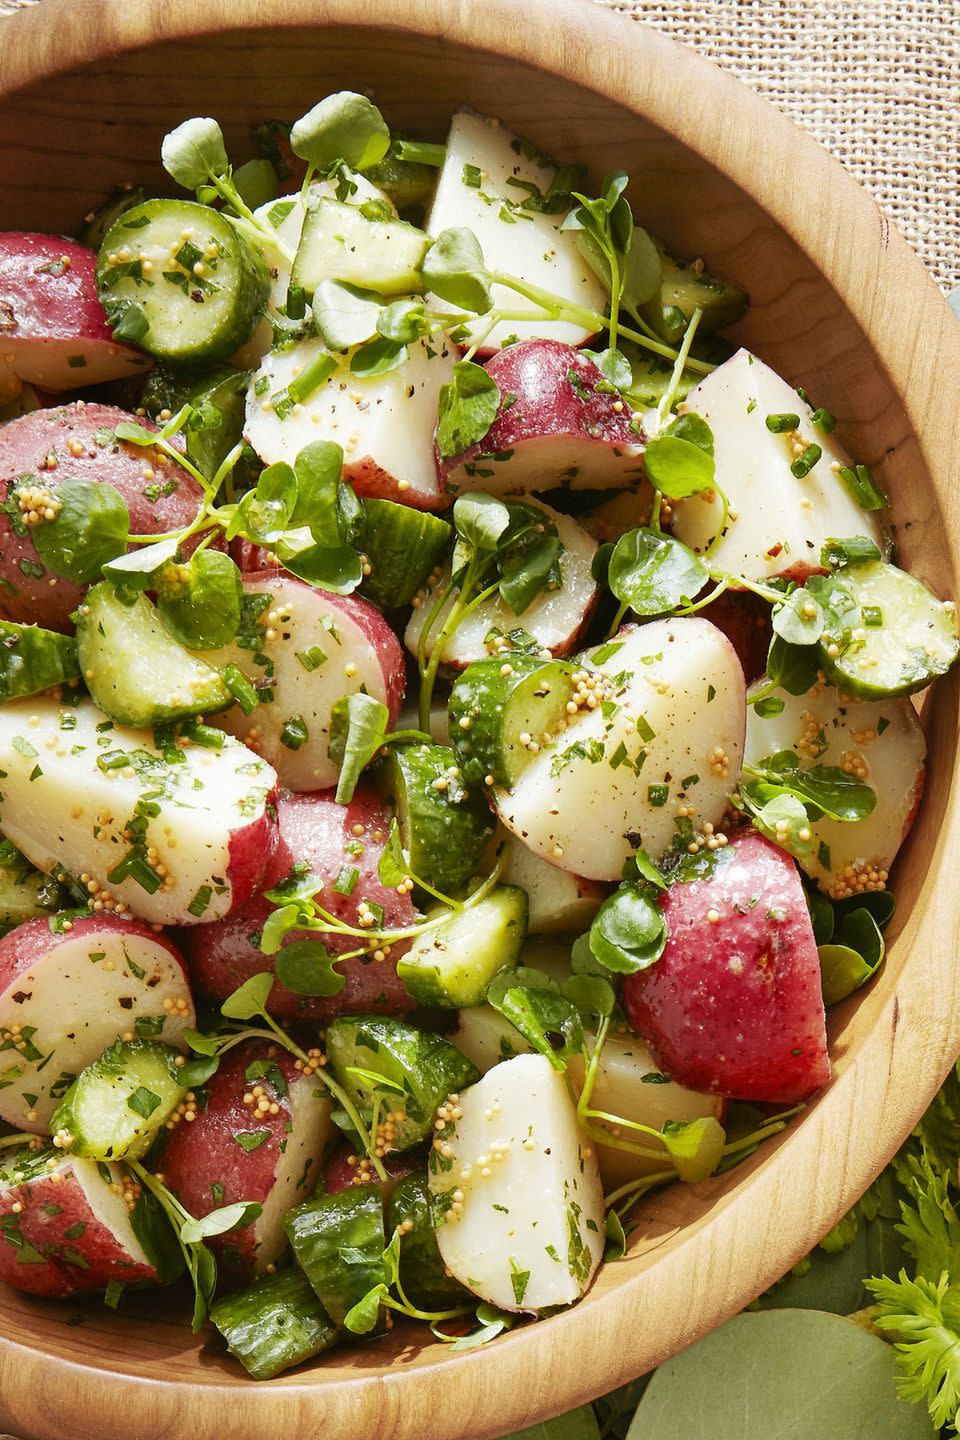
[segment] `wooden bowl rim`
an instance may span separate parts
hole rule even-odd
[[[83,1364],[38,1351],[6,1333],[0,1339],[0,1367],[22,1394],[51,1392],[52,1378],[69,1396],[75,1420],[95,1426],[127,1404],[157,1417],[194,1419],[203,1435],[217,1433],[231,1401],[230,1430],[245,1437],[282,1433],[347,1435],[372,1422],[396,1440],[453,1440],[464,1435],[464,1416],[451,1385],[472,1398],[471,1427],[476,1437],[497,1435],[558,1413],[622,1384],[740,1309],[808,1250],[865,1189],[914,1125],[960,1049],[960,967],[951,963],[960,910],[945,858],[960,842],[960,810],[949,802],[925,882],[899,945],[912,947],[897,983],[858,1052],[793,1134],[750,1176],[751,1204],[778,1213],[781,1243],[766,1250],[756,1269],[731,1275],[716,1257],[738,1252],[751,1223],[749,1209],[722,1195],[708,1216],[664,1252],[652,1270],[628,1277],[601,1300],[516,1332],[495,1346],[451,1357],[442,1346],[427,1347],[414,1364],[350,1374],[323,1366],[257,1386],[241,1377],[196,1383],[129,1375],[100,1365],[95,1349]],[[652,121],[729,178],[776,222],[811,259],[857,320],[911,422],[946,520],[946,540],[956,561],[960,515],[950,490],[951,453],[960,448],[960,328],[920,262],[864,190],[815,142],[759,96],[699,55],[645,26],[579,0],[375,0],[232,0],[227,16],[221,0],[185,0],[168,7],[144,0],[47,0],[5,21],[0,56],[0,98],[56,74],[162,42],[227,30],[343,27],[424,34],[504,57],[572,82]],[[864,1122],[851,1137],[849,1151],[812,1192],[788,1184],[790,1170],[812,1174],[842,1115],[852,1116],[863,1093],[896,1106],[882,1126]],[[764,185],[737,154],[737,131],[759,134],[794,161],[789,183]],[[913,371],[900,317],[907,312],[938,373],[935,432],[928,390]],[[684,1296],[705,1233],[711,1237],[713,1290],[690,1321]],[[813,255],[804,246],[812,215],[831,209],[844,216],[843,242]],[[919,982],[937,959],[940,1012],[931,1018]],[[632,56],[629,68],[605,64],[605,54],[624,49]],[[871,284],[851,286],[849,257]],[[935,922],[921,915],[934,892],[939,897]],[[656,1290],[657,1307],[648,1320],[643,1304]],[[481,1396],[490,1420],[477,1417]]]

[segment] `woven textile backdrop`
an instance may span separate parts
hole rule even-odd
[[[813,134],[858,177],[887,210],[945,289],[960,285],[960,0],[591,0],[630,15],[701,51],[772,101]],[[0,0],[1,16],[43,0]]]

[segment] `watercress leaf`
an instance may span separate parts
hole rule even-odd
[[[628,389],[632,382],[632,369],[626,357],[619,349],[608,349],[601,351],[582,350],[582,354],[593,360],[608,382],[620,391]]]
[[[407,353],[405,345],[381,336],[376,337],[356,350],[351,358],[350,365],[351,373],[361,378],[370,378],[387,373],[396,368],[405,360]]]
[[[343,461],[343,450],[339,445],[330,441],[315,441],[302,448],[297,455],[294,464],[296,487],[296,498],[289,517],[294,526],[308,526],[316,544],[333,548],[339,546],[347,537],[343,534],[338,507]]]
[[[491,278],[485,264],[480,244],[472,231],[464,226],[443,230],[426,252],[421,268],[424,285],[435,295],[460,309],[477,314],[486,314],[492,307]]]
[[[709,456],[714,457],[714,436],[709,424],[695,412],[690,411],[675,417],[668,425],[662,433],[688,441],[702,450]]]
[[[325,279],[316,288],[312,303],[314,321],[317,331],[329,349],[340,351],[367,340],[377,332],[381,305],[376,295],[345,282]]]
[[[281,904],[269,914],[261,930],[260,951],[267,955],[273,955],[278,952],[287,933],[302,923],[302,913],[299,905],[291,902]],[[312,898],[315,889],[305,898]],[[276,892],[271,892],[272,899]]]
[[[431,326],[423,301],[417,298],[407,297],[393,301],[382,309],[378,316],[376,326],[377,332],[386,339],[399,344],[408,345],[423,335],[429,333]]]
[[[350,91],[342,91],[327,96],[293,124],[290,133],[290,144],[293,152],[319,170],[327,170],[339,161],[356,170],[363,170],[378,163],[386,154],[390,144],[390,132],[379,110],[366,96]]]
[[[115,426],[113,432],[116,438],[127,443],[142,447],[150,447],[157,443],[157,430],[149,430],[146,426],[134,421],[122,421]]]
[[[602,904],[590,929],[590,947],[594,956],[604,968],[615,973],[629,974],[648,968],[660,958],[667,941],[667,926],[663,911],[640,884],[626,882]]]
[[[896,900],[891,891],[866,892],[836,903],[836,910],[839,921],[851,911],[866,909],[882,932],[896,911]]]
[[[504,1331],[512,1328],[516,1321],[516,1316],[498,1310],[490,1304],[484,1303],[477,1307],[476,1313],[480,1328],[452,1342],[449,1349],[454,1352],[475,1348],[486,1343],[495,1338]]]
[[[606,583],[609,570],[609,563],[616,545],[612,542],[605,542],[598,546],[591,564],[591,574],[593,579],[602,585]]]
[[[388,1295],[387,1285],[380,1283],[369,1290],[345,1315],[343,1321],[344,1328],[352,1333],[361,1334],[369,1334],[378,1324],[383,1299]]]
[[[582,1015],[606,1017],[612,1014],[616,998],[612,985],[603,977],[591,974],[578,973],[568,977],[561,986],[562,995],[573,1004]]]
[[[805,887],[805,898],[814,934],[815,941],[819,945],[829,943],[833,937],[835,926],[835,909],[830,900],[820,890]]]
[[[557,589],[556,580],[559,573],[558,564],[563,547],[557,535],[545,535],[534,544],[507,553],[500,562],[500,596],[516,616],[522,615],[529,606],[551,583]]]
[[[645,528],[638,528],[623,535],[617,543],[610,558],[607,582],[615,598],[629,605],[638,615],[660,615],[694,599],[708,578],[707,566],[693,551],[671,536]]]
[[[242,1201],[209,1212],[201,1218],[185,1221],[181,1227],[180,1238],[186,1244],[194,1244],[208,1237],[217,1236],[232,1230],[245,1228],[262,1214],[262,1204]]]
[[[279,525],[285,525],[292,516],[298,499],[298,477],[293,468],[285,462],[276,462],[265,467],[259,475],[255,489],[256,496],[262,506],[274,505],[278,507],[278,516],[283,515]]]
[[[161,147],[161,160],[164,168],[179,185],[188,190],[196,190],[208,180],[221,176],[228,171],[229,163],[221,128],[217,121],[209,117],[194,117],[183,122],[164,137]]]
[[[183,1030],[182,1038],[192,1051],[205,1056],[215,1056],[219,1049],[219,1039],[215,1036],[207,1036],[191,1028]]]
[[[226,999],[220,1008],[224,1018],[246,1020],[266,1014],[266,1004],[274,983],[274,976],[268,970],[256,974],[246,981]]]
[[[686,1122],[672,1121],[665,1123],[661,1131],[663,1142],[681,1179],[690,1184],[705,1179],[714,1172],[722,1156],[726,1138],[724,1130],[716,1118],[707,1116]]]
[[[470,361],[459,361],[453,366],[453,379],[441,388],[439,400],[439,415],[436,435],[437,447],[441,455],[446,458],[456,455],[482,440],[496,418],[500,403],[500,392],[496,382],[483,367]]]
[[[644,464],[651,483],[669,498],[676,499],[692,496],[712,487],[715,479],[715,465],[713,457],[698,445],[677,436],[664,434],[649,441],[644,451]]]
[[[211,1056],[206,1055],[186,1061],[183,1066],[178,1068],[177,1075],[179,1083],[190,1089],[195,1089],[205,1084],[219,1069],[220,1061],[219,1053]]]
[[[522,970],[518,972],[503,972],[488,986],[487,1001],[512,1024],[536,1052],[546,1057],[555,1070],[564,1070],[566,1059],[583,1049],[583,1028],[579,1012],[575,1004],[563,996],[556,984],[542,985],[545,976],[532,979]]]
[[[179,643],[191,649],[215,649],[227,644],[236,636],[240,623],[243,590],[239,570],[228,554],[204,548],[197,551],[184,564],[170,564],[161,571],[157,579],[157,607],[164,626]]]
[[[511,522],[510,511],[505,503],[481,492],[476,492],[460,496],[455,502],[453,509],[454,526],[459,539],[476,552],[490,552],[494,551]]]
[[[800,860],[809,859],[815,853],[816,847],[805,806],[796,796],[766,785],[741,783],[740,793],[751,815],[755,828],[774,843]]]
[[[630,243],[622,266],[621,293],[622,302],[633,312],[655,296],[659,290],[662,271],[662,263],[659,251],[648,233],[634,223]]]
[[[296,940],[278,951],[275,963],[275,970],[278,980],[294,993],[311,996],[332,996],[342,991],[346,983],[344,975],[334,968],[338,956],[330,954],[320,940]]]
[[[876,806],[876,792],[839,767],[819,765],[804,769],[800,766],[795,752],[787,750],[778,752],[762,760],[756,768],[772,784],[780,784],[805,802],[809,802],[834,820],[852,822],[866,818]]]
[[[771,718],[781,714],[785,707],[785,702],[781,697],[770,695],[750,701],[758,718]]]
[[[607,1212],[605,1224],[605,1233],[606,1243],[603,1258],[605,1262],[618,1260],[624,1257],[626,1250],[626,1236],[619,1216],[613,1208]]]
[[[774,606],[771,617],[773,630],[782,640],[791,645],[806,646],[815,644],[823,632],[825,618],[823,610],[812,593],[802,587],[790,592],[779,605]]]
[[[300,549],[286,546],[282,538],[274,547],[277,557],[291,573],[317,587],[337,594],[350,594],[357,588],[363,578],[360,554],[349,546],[330,547],[315,545]]]
[[[639,848],[629,859],[624,869],[623,878],[628,879],[639,877],[646,881],[660,891],[665,891],[669,888],[664,876],[645,850]]]
[[[769,648],[766,666],[766,674],[773,683],[795,696],[803,695],[816,683],[818,671],[818,655],[810,646],[791,646],[781,637],[774,634]]]
[[[824,1005],[828,1007],[843,1000],[867,982],[872,976],[876,967],[869,964],[855,948],[838,943],[829,943],[818,946],[821,975],[821,982]]]
[[[151,589],[160,570],[177,555],[178,539],[174,536],[169,539],[123,552],[103,565],[102,570],[104,576],[123,589],[137,591]]]
[[[111,483],[68,480],[56,487],[55,495],[60,507],[55,518],[33,527],[30,532],[40,560],[51,574],[82,584],[91,583],[99,577],[103,566],[126,550],[129,530],[129,512],[121,493]]]
[[[130,1222],[135,1235],[150,1262],[156,1270],[158,1283],[166,1285],[175,1280],[183,1273],[185,1266],[183,1251],[168,1217],[156,1197],[144,1186],[130,1214]]]
[[[383,744],[389,720],[388,708],[373,697],[362,692],[357,692],[336,702],[331,713],[329,752],[331,757],[340,767],[336,797],[337,803],[347,804],[352,798],[362,770],[370,763]]]
[[[256,157],[245,162],[233,171],[232,179],[235,189],[249,209],[254,210],[274,199],[277,194],[278,173],[270,159]]]
[[[378,876],[383,886],[388,889],[394,889],[404,881],[410,873],[401,842],[397,820],[394,816],[391,821],[387,839],[378,862]]]

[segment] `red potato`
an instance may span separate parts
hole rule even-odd
[[[56,1298],[103,1290],[112,1280],[128,1285],[154,1282],[158,1277],[135,1235],[129,1216],[136,1193],[135,1183],[121,1164],[99,1165],[96,1161],[59,1155],[57,1151],[23,1149],[12,1156],[0,1174],[0,1280],[26,1293]]]
[[[156,1037],[177,1046],[185,1028],[195,1024],[195,1013],[184,962],[169,938],[138,922],[98,914],[73,920],[70,931],[54,934],[46,917],[29,921],[0,938],[0,1119],[26,1130],[45,1130],[53,1109],[76,1075],[119,1037]]]
[[[358,595],[341,596],[316,588],[285,573],[268,570],[247,574],[242,581],[247,595],[262,597],[256,649],[235,642],[203,657],[217,668],[236,663],[262,691],[261,704],[246,716],[238,706],[214,717],[216,722],[274,765],[284,787],[300,792],[314,791],[334,783],[339,769],[328,753],[332,706],[343,697],[362,690],[388,706],[390,726],[395,720],[402,700],[405,680],[403,653],[396,636],[377,609]],[[304,727],[307,735],[290,738],[290,721]]]
[[[264,883],[266,889],[286,878],[295,862],[304,862],[324,882],[319,893],[324,908],[348,923],[355,923],[361,899],[383,907],[385,927],[400,928],[412,923],[414,912],[409,896],[383,886],[376,870],[390,824],[389,811],[372,792],[360,787],[348,806],[337,805],[331,793],[283,796],[278,803],[279,843],[272,869]],[[252,975],[270,968],[274,961],[259,950],[259,932],[274,907],[259,893],[241,909],[218,922],[195,927],[181,936],[195,984],[214,1001],[221,1002]],[[269,1009],[275,1016],[325,1024],[341,1013],[406,1013],[414,1004],[396,973],[396,960],[409,948],[406,941],[396,943],[382,962],[358,956],[339,967],[347,982],[344,989],[332,997],[299,996],[277,982],[270,996]],[[350,937],[320,936],[297,930],[285,936],[284,945],[303,939],[321,938],[329,951],[340,953],[358,946]],[[332,888],[345,867],[356,866],[358,876],[351,895],[339,895]]]
[[[340,1193],[354,1186],[378,1182],[378,1177],[367,1160],[361,1158],[345,1144],[332,1151],[324,1166],[323,1183],[326,1194]],[[389,1197],[396,1184],[406,1176],[426,1168],[426,1159],[422,1153],[408,1152],[401,1155],[387,1155],[383,1162],[389,1178],[382,1185],[385,1201]]]
[[[54,391],[75,390],[144,371],[151,363],[142,353],[115,340],[97,295],[95,276],[97,253],[71,239],[33,232],[1,232],[0,237],[0,360],[22,380]]]
[[[107,911],[117,906],[157,925],[189,925],[210,922],[243,905],[257,889],[270,866],[276,841],[276,774],[267,763],[229,736],[219,750],[181,740],[177,762],[170,764],[150,733],[117,725],[87,699],[64,710],[50,694],[0,705],[0,768],[4,773],[0,818],[4,834],[44,873],[80,875]],[[139,842],[128,827],[134,815],[147,821]],[[106,768],[99,763],[107,750],[115,758]],[[149,815],[138,808],[149,792]]]
[[[250,1225],[209,1240],[231,1280],[242,1281],[272,1265],[287,1247],[282,1221],[285,1214],[312,1193],[332,1130],[331,1106],[326,1089],[313,1075],[297,1069],[291,1055],[270,1043],[252,1040],[229,1052],[205,1087],[205,1104],[194,1107],[195,1119],[175,1121],[165,1142],[160,1162],[165,1183],[197,1219],[222,1206],[242,1201],[260,1203],[263,1213]]]
[[[818,953],[799,876],[792,860],[765,838],[748,833],[717,853],[716,869],[704,878],[672,885],[663,902],[669,937],[663,956],[647,970],[626,977],[622,999],[630,1026],[648,1041],[658,1066],[681,1085],[737,1099],[792,1104],[807,1098],[830,1079]]]
[[[483,440],[448,460],[437,454],[438,475],[449,494],[475,490],[496,494],[540,492],[563,485],[575,489],[602,489],[642,484],[642,437],[630,429],[631,414],[616,394],[596,387],[608,383],[594,362],[574,348],[555,340],[537,339],[511,345],[493,356],[485,367],[501,392],[499,413]]]
[[[111,484],[122,494],[130,513],[130,529],[133,534],[160,533],[185,526],[196,516],[202,494],[197,482],[161,452],[118,442],[109,438],[119,422],[134,421],[152,429],[150,422],[108,405],[77,402],[54,409],[36,410],[0,427],[0,500],[7,501],[20,486],[51,488],[68,479]],[[0,617],[68,633],[73,629],[69,618],[87,587],[45,572],[28,529],[17,535],[5,510],[0,508]]]
[[[733,647],[741,664],[748,685],[765,673],[767,656],[772,633],[770,604],[749,592],[727,590],[700,613],[703,619],[707,619],[726,635]]]

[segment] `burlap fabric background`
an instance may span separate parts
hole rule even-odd
[[[696,48],[760,92],[810,132],[849,168],[885,207],[945,290],[960,284],[960,0],[592,0],[606,7],[625,12]],[[1,16],[43,0],[0,0]]]

